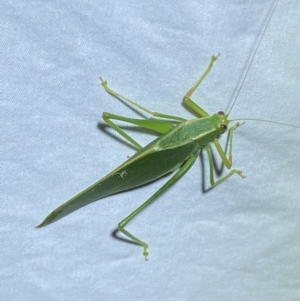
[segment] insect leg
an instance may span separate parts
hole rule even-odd
[[[143,247],[143,255],[144,255],[146,260],[147,260],[148,252],[148,244],[135,236],[125,229],[125,226],[136,216],[144,209],[160,196],[163,193],[175,183],[191,168],[199,154],[198,152],[197,154],[193,154],[191,157],[186,160],[180,168],[164,185],[145,202],[129,215],[118,224],[118,229],[125,235],[130,238],[130,239]]]
[[[244,177],[241,170],[233,169],[225,176],[221,178],[216,181],[214,178],[214,170],[213,161],[212,150],[210,144],[206,144],[205,148],[208,154],[209,163],[210,175],[210,183],[212,187],[214,187],[220,184],[226,180],[231,176],[234,174],[237,174],[241,176],[242,177]]]
[[[142,149],[142,146],[111,120],[118,120],[126,122],[140,126],[140,127],[149,129],[162,134],[172,129],[175,126],[171,123],[166,121],[150,119],[135,119],[113,114],[112,113],[104,112],[102,117],[106,123],[132,144],[139,150]]]
[[[198,105],[190,98],[191,96],[195,91],[201,83],[211,70],[215,61],[216,61],[219,55],[220,54],[216,55],[213,55],[207,68],[205,71],[197,81],[190,89],[186,94],[184,97],[184,101],[188,107],[189,107],[201,116],[204,117],[209,115],[203,108]]]
[[[236,129],[245,122],[237,122],[229,131],[229,154],[228,159],[222,147],[217,139],[214,140],[214,143],[216,147],[218,152],[221,157],[224,164],[228,169],[230,169],[232,165],[232,158],[233,140],[233,134]]]
[[[162,134],[172,129],[174,126],[171,122],[167,121],[152,119],[138,119],[130,118],[106,112],[103,113],[103,119],[106,121],[108,118],[111,122],[111,118],[113,120],[118,120],[130,123],[139,126],[143,128],[149,129]]]
[[[133,145],[137,148],[137,150],[143,149],[142,148],[142,146],[135,140],[130,136],[123,130],[110,119],[113,119],[110,113],[104,112],[102,117],[105,122],[112,128],[116,131],[123,137]],[[117,116],[116,114],[115,116]]]
[[[156,117],[173,120],[180,121],[186,121],[186,119],[176,116],[170,115],[152,111],[125,97],[108,87],[108,85],[107,81],[100,78],[101,82],[101,84],[107,93],[120,100],[128,104],[133,107],[137,107],[140,110],[144,111],[153,116]]]

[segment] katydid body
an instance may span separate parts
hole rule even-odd
[[[124,228],[127,223],[184,175],[192,166],[200,153],[201,149],[205,148],[208,153],[210,172],[210,181],[212,186],[216,186],[235,173],[243,177],[241,170],[231,169],[232,161],[232,146],[233,132],[241,123],[237,123],[229,131],[229,158],[224,152],[218,141],[218,137],[227,131],[229,122],[228,115],[220,112],[211,116],[189,98],[211,69],[218,56],[212,56],[209,66],[197,82],[187,93],[184,100],[189,107],[199,114],[199,118],[188,120],[179,117],[152,112],[108,88],[107,82],[102,80],[102,85],[108,93],[133,106],[166,120],[144,119],[146,120],[132,119],[104,112],[103,117],[105,121],[138,149],[137,153],[130,158],[106,176],[54,210],[45,219],[38,227],[45,226],[63,217],[88,204],[110,195],[136,187],[155,180],[170,172],[177,170],[173,176],[151,197],[131,214],[119,223],[119,230],[135,242],[143,246],[143,253],[146,258],[148,245],[143,241],[130,233]],[[158,138],[143,148],[111,120],[120,120],[153,130],[161,134]],[[210,143],[214,144],[224,164],[230,171],[227,175],[215,182],[214,178],[213,161]]]
[[[145,184],[154,180],[178,168],[191,156],[198,156],[201,149],[208,143],[213,141],[220,133],[221,129],[217,128],[223,117],[216,115],[200,119],[195,119],[187,121],[178,125],[149,144],[140,150],[121,165],[103,178],[55,210],[51,216],[41,225],[43,226],[55,221],[76,210],[92,202],[113,194]]]

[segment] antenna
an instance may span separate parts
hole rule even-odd
[[[241,118],[237,119],[231,119],[230,122],[235,121],[243,120],[244,122],[245,120],[254,121],[270,123],[274,124],[287,126],[295,128],[300,128],[300,126],[293,125],[285,123],[269,120],[260,119],[252,118]]]
[[[275,10],[279,1],[280,0],[275,0],[272,5],[268,14],[268,16],[263,30],[258,39],[254,48],[253,54],[252,54],[251,58],[248,63],[244,73],[239,87],[233,100],[229,110],[228,115],[229,115],[239,95],[249,71],[260,45],[263,37],[269,24]]]

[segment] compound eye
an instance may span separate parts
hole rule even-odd
[[[224,115],[226,114],[222,111],[220,111],[219,110],[218,115]]]
[[[221,124],[220,128],[225,131],[227,129],[227,125],[223,124]]]

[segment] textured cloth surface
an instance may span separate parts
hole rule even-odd
[[[141,300],[300,300],[300,205],[299,168],[300,130],[273,124],[248,121],[236,131],[234,138],[234,166],[243,170],[247,177],[243,179],[235,175],[217,188],[204,192],[209,185],[207,155],[203,154],[204,168],[200,158],[182,179],[128,225],[128,230],[149,243],[149,262],[144,262],[141,247],[115,238],[116,224],[141,204],[166,181],[166,177],[144,187],[107,198],[87,206],[54,224],[41,229],[34,229],[50,211],[105,175],[136,151],[103,123],[101,116],[104,111],[137,118],[142,117],[105,92],[99,84],[98,76],[106,78],[112,88],[152,110],[187,118],[194,116],[181,105],[183,96],[205,69],[212,54],[222,53],[212,71],[192,98],[210,113],[228,110],[265,23],[272,1],[146,1],[133,0],[127,1],[13,1],[6,0],[1,6],[2,33],[1,46],[1,181],[0,226],[1,247],[0,266],[1,300],[27,301],[54,300],[90,301]],[[299,0],[280,1],[263,38],[238,99],[230,114],[231,118],[259,118],[299,125],[299,85],[300,79]],[[154,139],[153,133],[134,130],[127,129],[143,146]],[[221,143],[226,145],[226,137],[222,137]],[[220,162],[215,151],[218,167]]]

